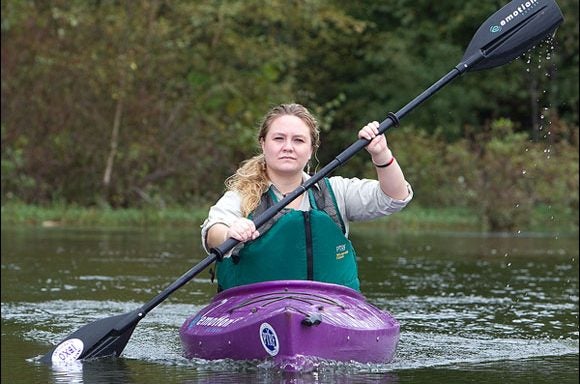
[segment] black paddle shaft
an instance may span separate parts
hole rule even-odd
[[[366,146],[370,141],[366,139],[358,139],[341,153],[332,161],[294,190],[281,199],[277,203],[252,220],[258,229],[294,200],[341,165],[346,162]],[[141,316],[143,316],[178,289],[215,261],[219,260],[241,242],[233,238],[229,238],[217,247],[211,249],[209,255],[203,260],[184,274],[153,299],[141,307]],[[398,125],[398,121],[412,110],[466,70],[467,66],[459,65],[414,99],[395,114],[391,113],[379,126],[379,134],[383,134],[394,125]],[[478,60],[484,57],[480,56]]]
[[[344,150],[332,161],[294,190],[288,194],[277,203],[252,220],[256,228],[260,227],[272,218],[294,200],[337,168],[346,162],[361,150],[370,142],[366,139],[359,139]],[[183,275],[153,299],[141,307],[142,317],[157,305],[215,261],[220,260],[241,241],[230,238],[217,247],[211,249],[207,257]],[[396,114],[392,113],[379,125],[379,134],[383,134],[392,127],[398,125],[399,120],[450,82],[468,69],[471,62],[477,62],[483,59],[483,55],[475,55],[469,63],[462,62],[447,74],[401,109]]]

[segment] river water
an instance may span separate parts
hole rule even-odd
[[[289,373],[272,369],[267,363],[249,362],[187,360],[182,355],[178,329],[186,318],[208,304],[216,289],[208,271],[204,271],[154,309],[138,324],[121,357],[82,362],[60,369],[39,363],[38,359],[70,333],[95,320],[132,311],[147,302],[206,256],[200,248],[198,229],[107,229],[15,228],[2,230],[1,319],[1,383],[427,383],[577,383],[579,376],[579,271],[577,234],[389,233],[377,223],[354,225],[351,236],[358,250],[362,292],[370,302],[391,313],[401,322],[401,338],[394,361],[387,364],[366,364],[322,362],[311,371]]]

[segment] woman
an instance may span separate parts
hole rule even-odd
[[[379,122],[370,122],[358,132],[358,137],[370,140],[366,148],[377,173],[377,180],[350,178],[335,176],[324,179],[287,205],[285,209],[260,228],[256,229],[252,219],[301,185],[309,176],[304,170],[319,147],[319,124],[306,108],[299,104],[282,104],[271,109],[262,122],[258,135],[258,140],[262,153],[244,162],[234,175],[226,180],[227,191],[209,211],[209,215],[202,226],[202,242],[206,251],[221,244],[230,237],[241,242],[228,256],[216,264],[219,291],[236,286],[269,280],[306,279],[345,285],[356,290],[360,290],[356,262],[356,255],[348,236],[348,222],[372,219],[399,211],[412,199],[412,189],[405,179],[402,170],[388,147],[386,137],[378,134]]]

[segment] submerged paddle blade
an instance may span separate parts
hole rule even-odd
[[[86,325],[69,335],[48,353],[41,358],[39,362],[50,364],[67,364],[75,361],[80,360],[110,356],[119,356],[125,347],[137,324],[141,320],[142,316],[140,311],[135,311],[128,314],[119,315],[98,320],[92,323]]]
[[[499,10],[484,22],[477,31],[466,50],[462,60],[467,70],[481,70],[496,67],[507,63],[518,57],[536,44],[555,32],[556,28],[563,22],[563,16],[560,9],[554,0],[514,0]]]

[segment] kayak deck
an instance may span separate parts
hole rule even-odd
[[[319,282],[286,280],[257,283],[226,290],[216,295],[210,304],[195,315],[188,318],[179,331],[186,358],[249,360],[272,360],[278,365],[292,364],[304,357],[316,358],[328,360],[382,363],[390,361],[394,356],[399,338],[399,322],[388,313],[367,302],[363,295],[347,287]]]

